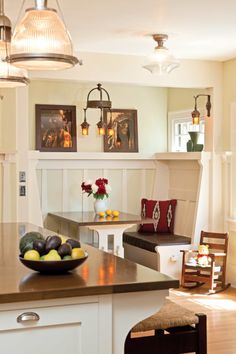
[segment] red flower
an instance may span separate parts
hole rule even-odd
[[[108,197],[111,190],[111,188],[108,183],[108,179],[104,178],[98,178],[93,185],[92,182],[90,180],[81,184],[82,191],[88,194],[89,197],[92,193],[95,199],[104,199],[104,197]],[[94,188],[94,184],[96,187],[98,188]]]
[[[82,191],[86,192],[87,193],[92,193],[92,191],[91,184],[85,184],[85,183],[84,181],[81,185]]]
[[[96,180],[95,183],[98,187],[104,185],[104,184],[108,184],[108,180],[104,178],[100,178]]]

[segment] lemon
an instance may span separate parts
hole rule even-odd
[[[102,217],[106,216],[105,215],[105,212],[98,212],[98,215]]]
[[[65,241],[69,238],[64,236],[60,234],[58,236],[60,237],[62,242],[60,243],[63,244],[67,242]]]
[[[40,255],[38,251],[34,250],[30,250],[26,252],[25,251],[24,258],[24,259],[28,260],[32,260],[36,261],[40,260]]]
[[[113,212],[112,210],[112,215],[116,217],[119,216],[120,212],[119,214],[119,211],[115,210]]]
[[[106,218],[107,221],[111,221],[112,220],[112,216],[108,215]]]
[[[111,214],[112,216],[112,210],[106,210],[106,215],[110,216]]]
[[[77,259],[86,257],[85,256],[85,251],[81,248],[73,248],[72,251],[71,255],[72,259]]]

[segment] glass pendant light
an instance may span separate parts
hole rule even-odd
[[[101,111],[101,113],[99,122],[97,124],[98,131],[98,135],[103,136],[105,135],[106,129],[106,125],[103,121],[103,115],[102,108],[100,109]]]
[[[61,70],[70,68],[77,64],[79,61],[73,54],[73,47],[69,32],[68,32],[64,23],[58,15],[56,10],[47,7],[47,0],[35,0],[35,7],[27,9],[23,18],[16,27],[12,37],[12,46],[10,58],[11,62],[16,66],[26,68],[30,70]]]
[[[7,61],[7,58],[10,52],[11,36],[11,23],[8,17],[4,15],[4,1],[0,0],[0,87],[12,88],[17,87],[26,86],[29,82],[26,70],[17,68]]]
[[[89,132],[89,128],[90,124],[87,122],[86,115],[86,110],[88,109],[84,108],[84,120],[82,124],[81,123],[81,127],[82,135],[84,136],[88,136]]]
[[[164,41],[168,40],[168,35],[164,34],[153,34],[153,39],[157,42],[157,46],[156,46],[153,54],[148,58],[150,63],[144,66],[143,67],[152,73],[162,75],[160,74],[165,74],[169,73],[180,65],[179,61],[174,57],[164,45]]]
[[[107,126],[107,135],[109,136],[113,136],[115,132],[114,131],[112,119],[112,113],[110,109],[110,118],[109,122]]]

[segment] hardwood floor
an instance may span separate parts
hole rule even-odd
[[[174,289],[170,291],[169,298],[180,305],[189,309],[195,312],[199,312],[207,314],[207,324],[208,332],[207,330],[208,342],[208,354],[236,354],[236,289],[231,288],[219,293],[211,295],[206,295],[207,291],[203,287],[193,290],[195,291],[182,289]]]

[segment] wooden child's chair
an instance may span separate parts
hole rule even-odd
[[[226,263],[227,259],[228,237],[228,233],[221,233],[209,232],[201,231],[200,245],[204,245],[209,247],[209,254],[205,255],[206,262],[202,262],[199,256],[199,250],[181,250],[183,253],[181,282],[181,287],[195,287],[200,286],[206,283],[210,284],[209,285],[209,293],[214,293],[225,289],[231,284],[226,284]],[[192,256],[190,259],[190,254]]]

